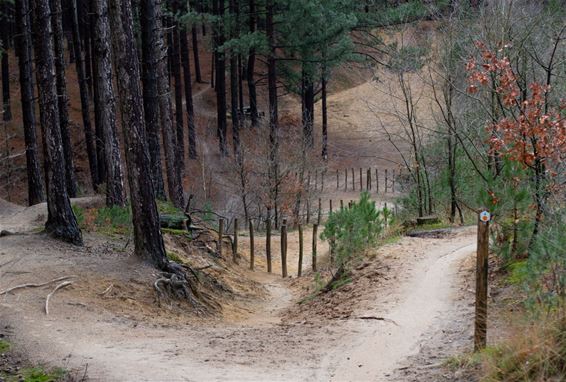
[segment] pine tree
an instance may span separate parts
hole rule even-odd
[[[114,86],[112,81],[113,77],[112,57],[110,44],[111,38],[110,27],[108,17],[108,9],[107,0],[92,0],[94,15],[94,27],[93,54],[96,77],[93,82],[96,90],[94,102],[100,106],[96,109],[99,114],[98,118],[104,134],[106,174],[106,206],[116,205],[121,206],[126,205],[121,155],[116,126],[116,106]]]
[[[91,124],[90,115],[90,99],[88,81],[85,71],[85,63],[82,46],[82,43],[79,32],[79,23],[77,5],[77,0],[70,0],[70,5],[71,19],[76,68],[79,81],[79,87],[81,102],[81,109],[83,120],[83,128],[91,177],[92,188],[96,190],[101,181],[99,178],[99,174],[97,156]]]
[[[18,50],[22,112],[25,144],[26,146],[26,160],[28,191],[28,204],[33,205],[44,201],[44,191],[40,165],[36,131],[36,122],[34,96],[34,87],[32,61],[32,37],[29,0],[17,0],[15,4],[16,8],[16,15],[17,37],[15,45]]]
[[[56,75],[57,95],[60,125],[63,148],[63,152],[65,159],[66,181],[68,192],[70,197],[76,197],[77,193],[77,181],[74,167],[73,152],[70,130],[70,125],[68,109],[69,100],[67,90],[66,81],[62,21],[62,13],[61,0],[50,0],[52,30]]]
[[[145,125],[144,106],[140,77],[140,69],[133,26],[132,10],[130,1],[114,0],[109,0],[110,25],[112,26],[112,33],[114,57],[117,71],[116,75],[118,87],[126,156],[133,220],[135,251],[138,256],[151,262],[161,269],[166,269],[169,264],[166,256],[164,244],[160,229],[159,217],[155,197],[154,183],[151,176],[151,166]]]
[[[46,174],[48,217],[46,224],[46,231],[56,237],[77,245],[82,245],[82,236],[70,203],[65,173],[65,158],[61,149],[63,142],[60,126],[60,118],[56,77],[55,72],[54,43],[53,38],[49,0],[34,0],[34,17],[36,60],[36,71],[39,93],[40,118],[44,131],[44,137],[46,152]]]

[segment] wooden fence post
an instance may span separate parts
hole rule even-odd
[[[392,193],[395,193],[395,170],[392,170],[392,176],[391,174],[392,179],[392,183],[391,188]]]
[[[232,258],[233,262],[237,262],[238,241],[238,220],[236,217],[234,220],[234,234],[232,250]]]
[[[330,216],[333,212],[333,202],[331,198],[329,201],[329,214]]]
[[[340,201],[340,210],[343,210],[344,208],[344,204],[342,198]]]
[[[270,274],[272,272],[272,268],[271,249],[271,220],[269,216],[266,222],[266,254],[267,266],[267,270]]]
[[[321,224],[322,212],[322,205],[321,198],[319,198],[318,201],[318,209],[317,224],[319,225]]]
[[[224,219],[219,219],[218,241],[218,244],[217,249],[220,257],[222,257],[222,245],[224,229]]]
[[[287,223],[286,219],[283,219],[282,222],[280,234],[281,234],[281,259],[282,277],[285,278],[287,277]]]
[[[360,188],[360,192],[363,191],[363,175],[362,168],[359,168],[359,176],[360,180],[359,178]]]
[[[254,271],[255,255],[254,231],[253,221],[251,218],[249,221],[249,225],[250,245],[250,270]]]
[[[337,168],[336,173],[336,188],[338,191],[339,187],[339,171]]]
[[[386,195],[388,188],[388,169],[385,169],[385,179],[384,192]]]
[[[303,229],[301,224],[298,225],[299,243],[299,249],[298,268],[298,276],[300,277],[302,274],[303,253],[304,248],[303,245]]]
[[[368,169],[366,175],[366,190],[369,191],[372,189],[371,180],[371,169]]]
[[[318,225],[314,224],[313,227],[312,249],[312,268],[313,272],[317,272],[317,235]]]
[[[377,167],[375,170],[376,189],[376,193],[379,194],[379,171]]]
[[[306,224],[308,225],[310,222],[310,199],[308,196],[306,202],[306,207],[307,211],[306,212]]]
[[[344,191],[347,191],[348,179],[348,169],[345,169],[345,178],[344,187]]]
[[[481,209],[478,216],[477,256],[476,273],[476,293],[475,316],[474,346],[474,350],[478,351],[486,347],[487,336],[487,309],[488,287],[488,268],[489,246],[489,229],[490,213],[485,209]]]
[[[352,191],[355,191],[355,175],[354,168],[351,169],[352,181]]]
[[[321,190],[319,191],[324,192],[324,180],[326,172],[326,169],[321,172]]]

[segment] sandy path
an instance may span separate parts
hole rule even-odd
[[[15,342],[34,359],[71,368],[84,368],[88,363],[88,376],[95,381],[344,381],[384,380],[403,361],[417,352],[424,337],[441,330],[444,322],[436,320],[442,315],[448,323],[456,313],[454,289],[458,284],[456,267],[474,251],[474,230],[467,229],[453,237],[442,239],[420,239],[404,238],[399,243],[379,249],[388,270],[384,277],[393,281],[360,292],[362,303],[356,314],[345,320],[324,320],[312,315],[309,321],[283,319],[284,313],[294,303],[288,280],[282,280],[279,275],[256,271],[253,277],[264,285],[272,295],[245,320],[231,323],[215,320],[192,324],[175,324],[161,325],[90,307],[77,306],[62,290],[53,301],[53,313],[46,317],[42,310],[45,294],[43,290],[30,290],[0,298],[0,322],[16,332]],[[0,262],[17,252],[24,258],[13,267],[24,269],[37,259],[38,247],[47,245],[39,236],[13,236],[1,239]],[[61,272],[73,261],[88,261],[83,254],[76,254],[77,260],[62,247],[52,247],[53,255],[40,257],[40,262],[60,261]],[[13,272],[10,279],[0,281],[0,288],[17,283],[17,272]],[[361,320],[354,318],[368,315],[383,317],[389,321]],[[46,255],[49,248],[42,248]]]
[[[449,319],[454,298],[454,290],[458,283],[456,279],[458,265],[475,251],[474,236],[468,236],[457,241],[447,241],[438,246],[415,266],[408,281],[396,291],[392,291],[388,299],[397,301],[385,308],[381,300],[363,312],[363,316],[383,317],[386,321],[349,321],[346,325],[349,331],[357,335],[338,351],[332,352],[324,361],[323,371],[330,381],[385,381],[405,358],[418,352],[422,336],[427,333],[431,326],[440,315]]]

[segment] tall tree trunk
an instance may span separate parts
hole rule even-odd
[[[96,78],[94,78],[95,94],[94,103],[100,105],[97,109],[99,121],[104,135],[106,171],[106,205],[111,206],[115,205],[122,206],[126,204],[123,175],[122,162],[116,124],[116,105],[113,78],[112,56],[110,43],[111,39],[107,0],[92,0],[94,19],[93,55]]]
[[[303,114],[302,118],[303,128],[303,136],[305,147],[312,148],[314,144],[313,128],[314,126],[314,85],[310,73],[307,72],[305,63],[303,63],[303,77],[302,86]]]
[[[322,91],[322,157],[325,162],[328,158],[328,130],[327,95],[327,84],[326,73],[323,73],[321,80],[322,88],[321,93]]]
[[[75,0],[70,0],[72,28],[75,57],[76,68],[79,81],[79,86],[81,102],[81,107],[83,122],[83,127],[91,177],[92,186],[95,191],[101,182],[99,178],[97,158],[93,137],[90,118],[89,89],[84,67],[84,57],[82,51],[82,45],[80,37],[77,5]]]
[[[250,114],[253,128],[258,125],[257,95],[254,75],[255,67],[255,60],[256,56],[255,49],[251,49],[249,53],[248,61],[247,66],[247,78],[250,108]],[[249,0],[249,27],[250,33],[254,33],[256,29],[257,18],[256,11],[256,5],[255,0]]]
[[[196,138],[196,133],[195,118],[193,102],[193,98],[191,69],[189,55],[188,38],[185,30],[180,30],[180,39],[181,61],[183,69],[184,85],[186,109],[188,124],[188,149],[189,159],[197,159]]]
[[[36,123],[34,99],[33,69],[32,66],[32,41],[31,22],[29,14],[30,9],[28,0],[16,0],[16,24],[18,37],[15,45],[18,49],[22,112],[25,144],[26,146],[26,159],[28,190],[28,204],[33,205],[42,202],[44,198],[43,182],[38,154],[38,149],[36,131]]]
[[[99,118],[102,112],[99,108],[104,106],[95,103],[95,110],[94,120],[95,124],[96,150],[98,174],[98,180],[99,184],[105,181],[107,174],[106,161],[104,128],[102,122]],[[92,90],[93,97],[97,98],[97,92],[98,90],[94,83],[97,76],[98,78],[97,67],[95,64],[94,49],[94,39],[96,38],[94,20],[94,3],[90,0],[88,17],[89,35],[88,44],[86,48],[88,65],[91,69],[91,77],[89,80],[90,87],[88,88]]]
[[[200,64],[199,50],[198,39],[198,34],[197,30],[196,25],[193,25],[191,29],[192,41],[192,47],[194,60],[195,72],[195,78],[197,83],[203,83]]]
[[[82,235],[71,207],[66,181],[65,166],[65,159],[61,148],[63,144],[60,125],[60,116],[57,99],[57,84],[55,72],[54,43],[49,0],[34,0],[35,18],[34,22],[36,49],[36,71],[39,93],[40,119],[45,132],[45,143],[47,163],[46,173],[48,217],[45,230],[55,237],[77,245],[82,245]]]
[[[150,0],[141,0],[141,24],[142,50],[143,66],[142,64],[143,80],[143,98],[145,114],[145,121],[148,134],[149,151],[151,160],[152,176],[158,198],[165,199],[165,192],[161,160],[159,129],[159,100],[157,72],[157,67],[161,53],[155,47],[157,43],[157,33],[155,33],[157,26],[157,20],[153,10],[150,6]]]
[[[109,0],[109,8],[115,61],[116,65],[120,105],[126,150],[126,158],[133,219],[135,251],[138,256],[151,262],[163,270],[169,266],[160,229],[159,217],[155,197],[154,184],[151,174],[151,166],[145,126],[142,91],[140,80],[140,70],[133,26],[131,5],[129,1],[115,0]]]
[[[176,152],[177,141],[171,117],[172,111],[168,74],[167,47],[165,46],[162,22],[161,0],[141,0],[141,7],[142,34],[147,38],[144,44],[151,42],[149,46],[143,48],[148,51],[145,62],[148,78],[155,80],[158,109],[158,120],[162,130],[169,198],[176,207],[183,207],[184,201],[182,183],[182,170],[178,163]]]
[[[185,152],[184,139],[183,94],[183,85],[181,75],[180,38],[179,33],[187,33],[184,31],[180,31],[179,23],[175,23],[171,33],[173,34],[172,39],[173,43],[172,50],[172,69],[175,86],[174,90],[175,92],[175,105],[176,127],[176,135],[177,143],[176,147],[177,151],[177,166],[180,166],[183,171],[185,167]]]
[[[269,140],[270,144],[269,153],[270,171],[269,169],[270,189],[270,197],[275,213],[275,225],[277,228],[278,222],[278,217],[279,179],[279,172],[278,153],[279,149],[278,128],[278,109],[277,86],[276,57],[275,39],[274,18],[274,0],[266,0],[266,29],[268,42],[270,51],[267,58],[268,74],[269,128]]]
[[[8,51],[11,46],[11,41],[12,17],[13,11],[12,4],[5,0],[0,7],[0,31],[1,45],[0,49],[1,59],[2,87],[2,94],[3,102],[2,117],[3,121],[12,121],[12,115],[10,101],[10,82],[9,59]]]
[[[63,151],[65,159],[66,179],[66,183],[68,191],[70,197],[76,197],[77,193],[77,183],[73,160],[72,145],[70,134],[70,127],[68,109],[68,97],[66,85],[65,64],[63,40],[61,0],[50,0],[53,39],[53,43],[56,74],[56,82],[60,126],[62,139]]]
[[[225,53],[217,49],[225,43],[224,26],[224,0],[213,0],[214,13],[218,19],[215,24],[214,33],[215,65],[215,81],[217,108],[217,134],[219,141],[219,147],[221,156],[227,155],[227,146],[226,141],[227,137],[227,118],[226,81],[226,72]]]
[[[240,132],[239,109],[238,105],[239,103],[238,62],[238,56],[232,51],[230,54],[230,88],[231,96],[230,100],[231,104],[232,124],[233,144],[234,152],[238,158],[240,155]],[[237,18],[239,4],[238,4],[237,0],[230,0],[229,4],[231,16]],[[234,39],[238,38],[237,20],[231,31],[231,38]]]

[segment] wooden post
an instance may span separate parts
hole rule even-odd
[[[394,193],[395,193],[395,170],[392,170],[391,179],[392,177],[391,192]]]
[[[344,205],[343,200],[340,200],[340,210],[343,210],[344,209]]]
[[[375,170],[376,189],[376,193],[379,194],[379,171],[377,167]]]
[[[269,216],[266,222],[266,254],[267,266],[267,270],[270,274],[272,272],[272,268],[271,249],[271,221]]]
[[[363,175],[362,168],[359,168],[359,176],[360,180],[359,178],[360,188],[360,192],[363,191]]]
[[[352,191],[355,191],[355,175],[354,168],[351,169],[352,181]]]
[[[336,186],[337,186],[336,188],[338,191],[339,187],[339,171],[337,168],[336,173]]]
[[[331,198],[329,201],[329,214],[330,216],[333,212],[333,202]]]
[[[318,209],[317,224],[319,225],[321,224],[322,206],[321,198],[319,198],[318,201]]]
[[[255,257],[255,251],[254,234],[254,230],[253,221],[251,218],[249,221],[249,225],[250,245],[250,270],[254,271]]]
[[[385,179],[384,192],[386,195],[388,188],[388,169],[385,169]]]
[[[281,259],[282,277],[285,278],[287,277],[287,223],[286,219],[283,219],[280,232],[281,234]]]
[[[303,247],[303,229],[301,224],[298,225],[299,241],[299,249],[298,268],[298,276],[300,277],[302,274],[303,253],[304,248]]]
[[[476,277],[476,293],[475,316],[474,348],[475,352],[486,347],[487,334],[487,308],[488,286],[488,266],[489,244],[489,222],[490,218],[489,213],[486,209],[481,209],[478,218],[477,254]]]
[[[308,225],[310,222],[310,199],[307,195],[306,206],[306,210],[307,208],[306,215],[306,224]]]
[[[234,234],[232,252],[232,258],[233,262],[237,262],[238,241],[238,220],[236,217],[234,220]]]
[[[344,191],[347,191],[348,179],[348,171],[349,170],[345,169],[345,178],[344,187]]]
[[[224,229],[224,219],[219,219],[218,241],[217,251],[218,251],[220,257],[222,257],[222,244]]]
[[[317,235],[318,225],[314,223],[313,228],[312,249],[312,268],[313,272],[317,272]]]
[[[368,169],[366,174],[367,182],[366,188],[369,192],[372,188],[371,177],[371,169]]]

